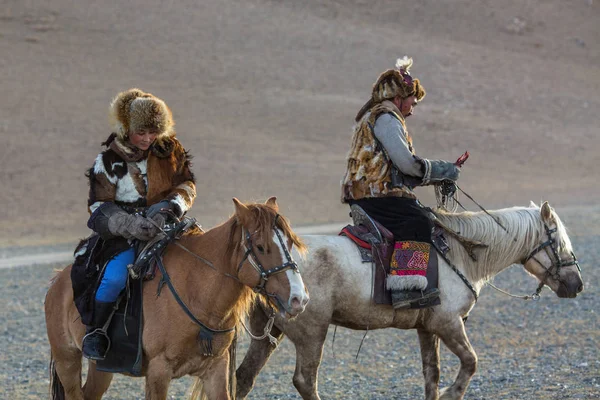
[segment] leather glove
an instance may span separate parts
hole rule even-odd
[[[144,241],[148,241],[157,235],[158,229],[153,223],[146,218],[140,215],[131,215],[124,212],[122,213],[118,213],[111,216],[108,221],[108,228],[111,234],[117,236],[121,236],[127,239],[138,239]]]
[[[429,182],[438,182],[446,180],[454,181],[454,182],[458,180],[460,173],[460,168],[453,163],[448,161],[436,160],[425,160],[430,164]]]
[[[152,218],[159,213],[173,211],[173,205],[170,201],[164,200],[152,205],[147,209],[146,213],[146,217],[148,218]]]
[[[155,222],[157,226],[161,229],[163,229],[165,225],[167,219],[167,215],[165,213],[161,212],[160,212],[156,214],[151,218],[148,218]]]

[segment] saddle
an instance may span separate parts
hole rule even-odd
[[[107,332],[111,345],[105,359],[96,361],[96,368],[101,371],[115,373],[126,373],[140,377],[142,364],[143,295],[143,282],[154,278],[156,274],[156,258],[161,257],[168,244],[179,238],[196,226],[196,219],[186,217],[179,222],[166,225],[164,229],[165,235],[157,236],[151,241],[137,243],[136,261],[128,266],[130,278],[124,291],[118,299],[118,308],[112,316]],[[96,291],[101,281],[107,262],[116,254],[130,245],[124,240],[119,240],[115,243],[105,242],[97,235],[93,235],[78,246],[72,272],[75,302],[84,324],[88,325],[93,317],[93,303]],[[74,289],[85,287],[85,291]]]
[[[406,248],[406,242],[396,242],[393,234],[381,224],[372,218],[359,206],[355,204],[350,207],[354,225],[348,225],[341,230],[340,235],[346,236],[354,242],[359,249],[363,263],[372,263],[375,269],[373,297],[376,304],[392,304],[391,292],[386,286],[386,280],[389,274],[395,274],[391,267],[392,264],[396,265],[392,259],[396,250]],[[426,268],[427,287],[423,290],[438,287],[438,271],[437,254],[432,248],[429,254],[429,258],[421,268]],[[434,241],[438,242],[443,249],[448,248],[441,230],[436,230]],[[411,308],[431,307],[440,303],[439,298],[423,306],[417,303],[413,304]]]

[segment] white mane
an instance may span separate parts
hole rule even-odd
[[[441,222],[464,237],[482,242],[489,247],[475,250],[478,261],[474,262],[459,242],[447,234],[446,237],[450,243],[451,249],[449,256],[457,263],[464,266],[468,275],[487,280],[498,273],[498,264],[518,262],[528,255],[531,251],[547,239],[539,207],[532,203],[532,207],[516,207],[491,211],[490,212],[507,230],[502,229],[494,219],[483,212],[465,212],[459,213],[435,212]],[[564,225],[555,212],[551,212],[558,231],[554,234],[561,249],[570,253],[572,247]]]

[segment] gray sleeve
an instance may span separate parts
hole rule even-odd
[[[382,145],[393,163],[403,174],[421,178],[423,177],[422,162],[410,152],[402,124],[396,118],[389,114],[384,114],[377,118],[374,128],[374,134],[377,139]]]

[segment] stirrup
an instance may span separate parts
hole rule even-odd
[[[111,346],[111,341],[106,331],[101,328],[97,328],[92,331],[88,333],[83,337],[82,344],[82,352],[84,357],[91,360],[95,360],[100,361],[105,359],[108,352]],[[86,339],[92,348],[92,354],[84,352],[86,341]],[[99,348],[104,348],[103,354],[100,354]],[[93,341],[94,340],[97,342],[90,344],[89,341]]]
[[[392,300],[392,305],[394,309],[406,309],[411,308],[412,304],[422,307],[426,306],[429,303],[439,297],[440,293],[439,288],[432,288],[425,291],[420,290],[404,291],[394,290],[391,292]]]

